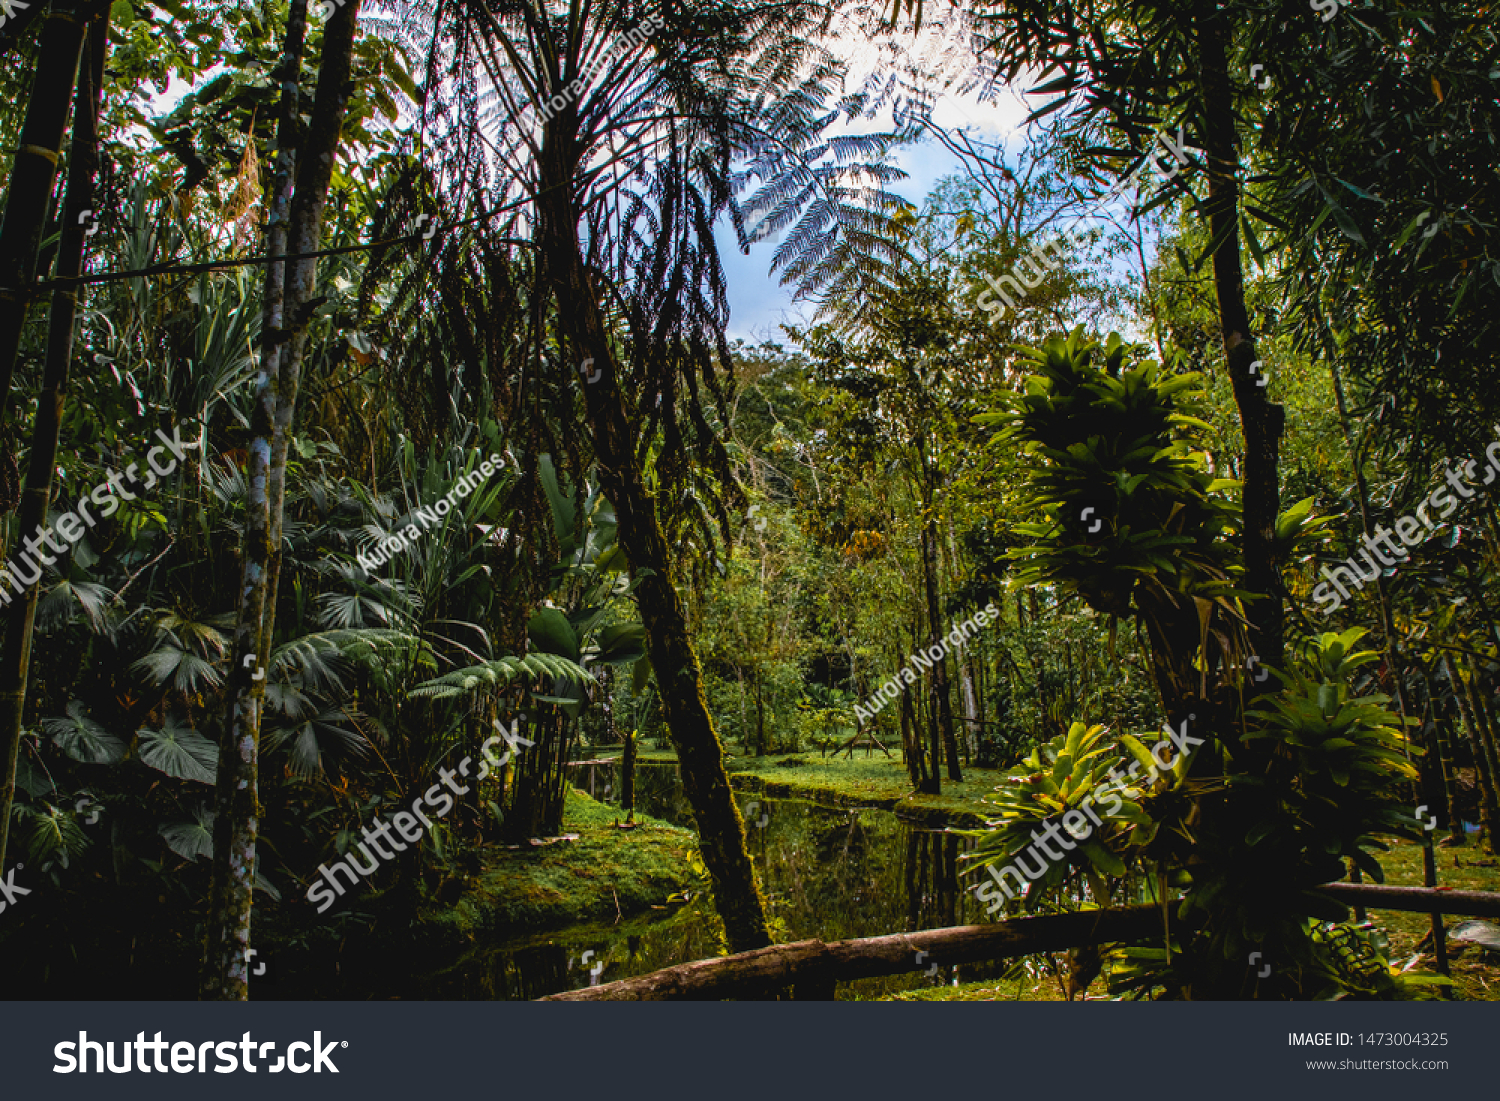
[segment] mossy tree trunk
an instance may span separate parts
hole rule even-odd
[[[693,809],[704,862],[712,879],[716,902],[732,951],[739,952],[770,945],[770,934],[747,846],[745,828],[729,785],[722,744],[705,701],[700,665],[688,630],[685,608],[673,580],[673,561],[658,520],[655,501],[636,463],[635,435],[620,385],[616,353],[595,289],[587,274],[578,233],[580,218],[574,198],[578,166],[577,140],[567,132],[572,107],[563,111],[563,125],[549,126],[539,155],[538,236],[543,274],[558,305],[557,318],[565,348],[580,362],[592,356],[596,379],[583,386],[588,426],[604,492],[616,509],[619,542],[628,559],[668,728],[679,757],[686,795]]]
[[[934,734],[934,773],[938,768],[938,761],[945,755],[949,782],[958,783],[962,778],[953,717],[947,658],[940,655],[933,659],[931,683],[936,705],[936,720]],[[938,576],[938,527],[930,498],[926,505],[929,519],[924,526],[921,541],[925,593],[929,623],[929,658],[935,648],[941,650],[944,633],[941,613]]]
[[[273,642],[287,459],[316,282],[317,260],[306,256],[321,246],[324,211],[352,86],[352,59],[360,0],[349,0],[332,13],[323,31],[323,50],[310,120],[302,128],[298,86],[306,30],[307,0],[291,0],[283,57],[277,67],[282,86],[273,200],[268,233],[269,255],[305,257],[268,265],[261,365],[252,412],[242,576],[227,695],[232,702],[226,733],[221,739],[216,789],[213,869],[201,995],[212,1000],[245,1000],[259,815],[258,758],[265,680]]]

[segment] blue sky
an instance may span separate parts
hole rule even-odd
[[[810,319],[811,303],[793,303],[791,289],[780,286],[779,275],[770,274],[770,265],[779,239],[754,245],[748,256],[739,251],[732,228],[726,223],[719,229],[718,240],[727,280],[731,310],[729,336],[754,343],[764,339],[783,340],[780,323],[803,321]],[[951,130],[964,129],[989,141],[1015,134],[1028,109],[1014,93],[1000,103],[982,104],[969,97],[944,96],[934,107],[933,122]],[[895,164],[909,175],[890,189],[918,206],[941,178],[963,171],[961,161],[934,139],[897,151]],[[863,132],[880,130],[879,124],[860,128]]]
[[[756,343],[767,338],[779,341],[784,339],[778,326],[784,321],[810,320],[811,303],[793,303],[791,287],[781,287],[779,274],[772,275],[770,268],[777,243],[768,241],[753,246],[748,256],[739,250],[732,227],[725,223],[720,228],[717,236],[726,276],[731,307],[730,336]],[[940,178],[960,171],[961,165],[957,158],[935,141],[930,140],[902,152],[898,159],[900,166],[910,176],[890,189],[919,206]]]

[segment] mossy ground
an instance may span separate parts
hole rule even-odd
[[[893,810],[903,817],[934,826],[974,827],[982,824],[983,818],[991,812],[984,802],[1006,774],[1001,770],[964,767],[964,780],[956,785],[944,778],[941,796],[924,795],[915,793],[898,750],[889,759],[877,750],[869,757],[863,748],[855,750],[855,756],[821,757],[815,753],[732,756],[725,764],[736,790],[804,800],[830,806],[862,806]],[[675,763],[676,759],[670,752],[654,751],[639,758],[642,762]],[[600,758],[618,755],[612,750],[599,753]]]
[[[460,901],[437,919],[464,933],[497,937],[554,929],[584,922],[630,917],[653,909],[694,880],[690,861],[696,852],[696,837],[689,831],[638,813],[634,830],[615,829],[619,811],[575,790],[568,794],[563,831],[580,835],[576,841],[564,841],[538,848],[492,849],[486,854],[484,868]]]

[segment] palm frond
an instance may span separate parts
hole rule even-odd
[[[137,753],[143,763],[174,778],[187,779],[210,784],[216,782],[218,747],[191,728],[180,723],[173,717],[169,717],[160,732],[145,728],[138,731]]]
[[[66,706],[66,717],[42,718],[41,725],[63,751],[76,760],[87,763],[112,764],[122,759],[126,748],[125,743],[87,715],[85,706],[81,701],[73,700]]]

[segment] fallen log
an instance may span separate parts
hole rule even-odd
[[[1117,909],[1084,911],[1019,918],[986,925],[964,926],[833,942],[809,940],[768,947],[727,957],[692,962],[590,988],[555,994],[541,1000],[715,1000],[725,998],[771,998],[792,987],[810,991],[829,991],[835,982],[924,970],[932,966],[979,962],[1063,950],[1079,944],[1150,941],[1162,935],[1162,911],[1149,905]]]
[[[1335,883],[1319,888],[1322,893],[1350,906],[1361,906],[1367,909],[1425,913],[1435,912],[1463,916],[1500,918],[1500,893],[1358,883]]]
[[[541,1000],[716,1000],[726,998],[773,998],[794,987],[800,996],[828,998],[836,982],[925,970],[935,964],[947,966],[1065,950],[1079,945],[1154,941],[1162,933],[1162,911],[1149,905],[1018,918],[980,926],[964,926],[833,942],[807,940],[714,959],[696,961],[590,988],[553,994]],[[1333,882],[1318,889],[1339,902],[1371,909],[1500,918],[1500,893]]]

